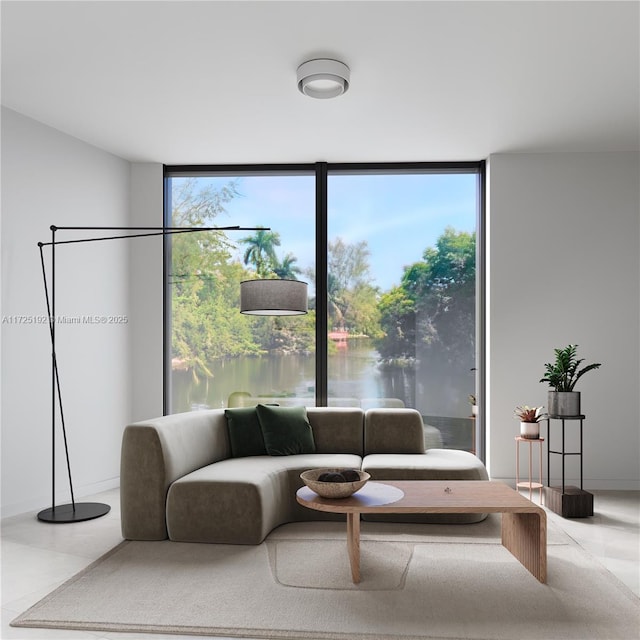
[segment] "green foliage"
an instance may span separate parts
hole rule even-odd
[[[260,355],[268,352],[289,353],[311,353],[315,348],[315,313],[293,318],[265,317],[249,317],[239,314],[240,282],[251,277],[294,277],[301,270],[295,265],[296,257],[288,252],[280,262],[274,248],[281,245],[279,233],[263,229],[238,241],[247,245],[244,255],[244,264],[255,267],[255,274],[232,259],[233,241],[222,232],[202,232],[172,235],[172,358],[177,366],[190,370],[195,380],[212,377],[209,365],[213,360],[244,355]],[[215,226],[217,217],[225,212],[225,205],[238,195],[237,186],[233,181],[217,191],[193,179],[174,181],[172,226]]]
[[[294,316],[271,316],[246,318],[252,327],[253,335],[265,352],[283,354],[303,353],[308,354],[315,352],[315,311],[310,310],[306,315]]]
[[[328,304],[329,326],[336,329],[345,330],[354,335],[366,335],[375,336],[380,334],[378,312],[376,302],[378,291],[371,283],[369,260],[370,254],[366,241],[349,244],[339,237],[328,242]]]
[[[475,233],[457,232],[448,226],[437,240],[435,248],[428,248],[424,253],[424,262],[417,268],[408,270],[403,281],[411,293],[416,296],[417,328],[419,343],[425,357],[437,356],[447,365],[465,368],[475,361]]]
[[[387,360],[401,358],[415,357],[415,346],[416,342],[415,327],[415,302],[404,287],[399,286],[382,295],[378,303],[381,329],[383,334],[375,341],[376,347],[382,358]]]
[[[373,338],[379,338],[382,334],[380,323],[380,314],[378,306],[378,289],[367,283],[362,282],[355,285],[353,289],[349,290],[344,293],[344,299],[346,307],[344,317],[346,328],[354,335],[364,335]]]
[[[411,373],[415,380],[420,380],[422,401],[433,412],[448,411],[452,402],[463,403],[466,398],[460,391],[465,385],[470,365],[475,362],[475,233],[460,232],[448,227],[432,246],[424,251],[422,260],[406,267],[400,285],[380,297],[379,307],[383,337],[375,342],[382,359],[382,364],[398,372]]]
[[[301,269],[293,263],[297,262],[297,259],[292,253],[287,253],[280,262],[277,258],[272,268],[273,273],[279,278],[284,279],[289,279],[293,280],[297,279],[297,275],[301,273]]]
[[[253,339],[251,328],[238,311],[240,281],[248,275],[241,265],[230,261],[233,244],[223,232],[199,232],[172,235],[172,271],[170,277],[172,288],[172,355],[182,367],[190,369],[196,379],[200,376],[211,377],[207,364],[214,359],[233,355],[259,353],[261,348]],[[172,226],[214,226],[216,217],[224,212],[224,205],[237,195],[236,185],[232,182],[222,189],[216,190],[199,185],[195,180],[179,180],[175,186],[173,197]]]
[[[369,262],[370,253],[366,240],[353,244],[345,243],[342,238],[338,237],[328,243],[328,272],[332,274],[337,290],[343,291],[360,283],[370,283]]]
[[[381,297],[379,305],[382,328],[385,335],[377,344],[383,357],[419,357],[423,359],[438,359],[439,363],[462,368],[475,361],[475,233],[458,232],[448,226],[437,240],[436,246],[427,248],[423,255],[423,260],[405,268],[401,285]]]
[[[379,337],[381,334],[378,304],[379,290],[372,284],[369,263],[369,251],[366,241],[353,244],[345,243],[340,237],[328,243],[327,303],[328,309],[328,322],[330,330],[346,331],[353,336]],[[315,284],[316,273],[310,269],[305,271],[305,275]],[[331,341],[328,346],[329,353],[336,352],[335,346]],[[315,308],[315,299],[310,299],[310,308]]]
[[[568,392],[573,391],[577,382],[583,375],[589,371],[599,368],[602,364],[598,363],[591,364],[579,369],[584,359],[577,359],[577,345],[570,344],[566,347],[561,349],[558,348],[554,349],[555,357],[554,363],[545,363],[545,376],[539,381],[548,383],[550,387],[559,392]]]
[[[267,278],[271,276],[279,265],[275,249],[276,246],[280,246],[281,242],[279,233],[263,229],[257,231],[254,235],[240,239],[240,243],[248,244],[244,254],[244,265],[252,264],[255,268],[257,274],[259,278]],[[294,257],[290,256],[289,260],[295,261]]]

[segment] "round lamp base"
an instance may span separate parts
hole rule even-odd
[[[97,518],[107,514],[110,510],[110,505],[99,503],[75,503],[75,509],[73,504],[67,504],[43,510],[37,514],[38,520],[51,523],[68,523],[85,521]]]

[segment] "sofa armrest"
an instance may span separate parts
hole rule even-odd
[[[226,421],[223,409],[170,415],[129,425],[125,428],[122,441],[120,481],[122,536],[127,539],[144,540],[158,540],[167,538],[165,507],[168,488],[177,479],[195,470],[212,463],[229,457],[230,451]]]
[[[408,408],[377,408],[366,410],[364,424],[364,455],[383,453],[408,454],[425,453],[425,442],[422,417],[417,410]]]

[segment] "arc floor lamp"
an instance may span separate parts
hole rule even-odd
[[[223,227],[179,227],[59,226],[51,225],[51,242],[37,242],[39,247],[51,345],[51,399],[52,477],[52,506],[39,512],[37,516],[38,520],[51,523],[68,523],[86,521],[106,515],[111,510],[108,504],[89,502],[79,503],[75,501],[65,419],[64,415],[56,350],[56,308],[55,293],[56,271],[55,267],[56,247],[63,245],[156,236],[165,236],[185,233],[270,230],[268,228],[231,226]],[[280,279],[258,279],[241,282],[241,313],[251,315],[299,315],[307,312],[307,284],[301,281]],[[59,412],[64,447],[71,502],[63,505],[56,505],[56,417]],[[56,240],[57,231],[92,232],[117,232],[120,234],[76,239]],[[50,247],[51,274],[49,287],[44,254],[44,247]]]

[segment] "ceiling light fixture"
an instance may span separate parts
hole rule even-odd
[[[298,89],[304,94],[310,97],[321,99],[333,98],[343,94],[348,90],[350,82],[350,71],[348,66],[341,62],[331,59],[315,59],[302,63],[297,70]]]
[[[308,309],[307,282],[288,279],[255,279],[240,282],[240,312],[249,315],[285,316],[306,314]]]

